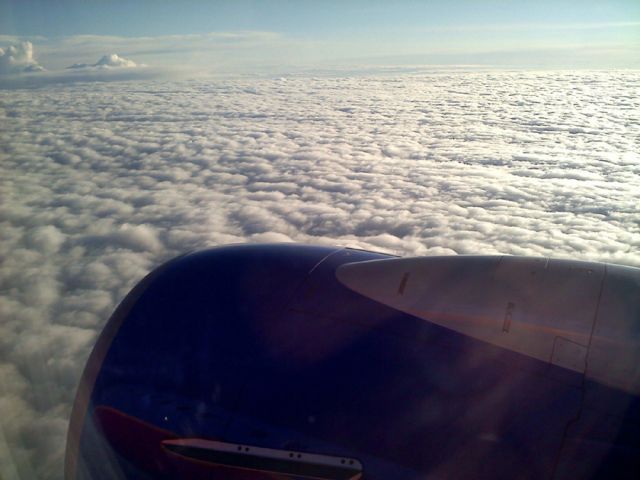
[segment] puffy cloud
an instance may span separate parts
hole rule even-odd
[[[29,236],[27,240],[27,245],[42,252],[49,253],[56,253],[64,242],[64,236],[54,225],[47,225],[45,226],[37,227]]]
[[[45,86],[51,84],[141,80],[170,75],[169,71],[165,69],[150,68],[143,64],[138,64],[131,60],[121,57],[115,53],[103,56],[94,64],[76,63],[63,70],[47,71],[33,59],[34,47],[30,42],[21,42],[4,50],[0,48],[0,89],[18,89]],[[59,161],[72,163],[79,158],[64,152],[57,153]],[[45,43],[44,51],[48,51]]]
[[[0,74],[8,74],[25,73],[42,71],[45,69],[37,63],[33,56],[34,49],[31,42],[26,41],[11,45],[4,49],[0,48]]]
[[[66,68],[73,69],[96,68],[118,68],[125,67],[130,68],[135,67],[138,65],[131,60],[126,59],[121,57],[114,53],[101,57],[95,64],[85,64],[77,63],[72,65]]]
[[[637,198],[640,188],[640,99],[633,90],[640,81],[638,72],[440,72],[388,75],[267,78],[189,82],[61,84],[35,90],[0,91],[0,352],[0,476],[11,478],[15,472],[25,478],[61,478],[64,436],[77,381],[96,336],[119,301],[151,268],[180,253],[213,245],[238,242],[287,241],[349,245],[407,255],[467,253],[545,255],[640,265],[640,223]]]
[[[116,54],[110,54],[102,57],[95,65],[99,67],[134,67],[137,65],[133,61],[120,57]]]

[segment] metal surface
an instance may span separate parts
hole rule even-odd
[[[243,445],[276,456],[288,452],[311,458],[351,459],[362,467],[362,479],[487,478],[640,478],[640,412],[637,393],[638,270],[599,265],[523,258],[467,257],[415,260],[347,249],[293,245],[254,245],[217,248],[185,256],[164,266],[125,300],[105,329],[84,373],[72,418],[67,451],[67,478],[89,479],[116,478],[268,478],[283,474],[198,460],[197,445]]]
[[[640,270],[634,268],[584,262],[540,258],[459,256],[392,259],[346,264],[337,269],[337,277],[348,287],[376,301],[471,337],[580,373],[586,373],[588,378],[636,395],[640,393]]]

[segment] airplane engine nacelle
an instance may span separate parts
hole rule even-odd
[[[65,463],[66,479],[158,478],[285,479],[564,478],[640,478],[640,269],[595,263],[494,256],[400,258],[352,249],[286,244],[219,247],[178,257],[152,272],[132,290],[105,325],[83,372],[70,423]]]

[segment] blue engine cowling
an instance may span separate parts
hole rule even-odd
[[[65,466],[67,479],[160,478],[254,479],[271,478],[365,479],[370,480],[442,478],[640,478],[640,411],[637,397],[603,385],[591,384],[579,373],[475,339],[395,309],[350,290],[336,278],[336,268],[347,263],[389,258],[382,254],[350,249],[286,244],[282,245],[241,245],[215,248],[179,257],[158,268],[136,286],[110,318],[89,359],[80,384],[70,424]]]

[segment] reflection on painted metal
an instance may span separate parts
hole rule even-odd
[[[514,307],[515,309],[515,304],[512,302],[508,302],[507,305],[504,320],[502,331],[506,333],[508,333],[510,329],[511,325],[512,318]]]

